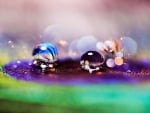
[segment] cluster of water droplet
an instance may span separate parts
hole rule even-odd
[[[91,74],[92,71],[100,70],[100,67],[105,64],[108,68],[113,68],[116,66],[121,66],[125,64],[126,64],[125,59],[127,59],[131,56],[135,54],[136,54],[137,50],[137,44],[132,38],[128,37],[122,37],[118,40],[106,40],[102,42],[103,41],[99,41],[93,36],[86,36],[82,37],[78,40],[73,41],[70,45],[69,51],[69,55],[72,57],[75,57],[71,55],[77,55],[81,54],[82,55],[81,60],[81,66],[84,70],[88,70]],[[96,55],[91,52],[91,51],[96,52],[96,51],[99,52],[99,57],[102,56],[104,56],[104,59],[103,63],[97,60],[97,64],[101,63],[101,65],[98,65],[92,68],[88,68],[92,65],[93,62],[89,61],[88,62],[87,64],[87,59],[84,57],[83,56],[89,57],[94,60],[97,58],[89,55],[88,54]],[[84,60],[82,59],[85,58]],[[90,51],[88,50],[92,50]],[[87,65],[88,63],[88,67]],[[83,66],[84,65],[86,66]]]
[[[94,36],[93,35],[89,35],[81,36],[79,39],[75,38],[75,40],[69,40],[69,38],[65,38],[65,34],[63,32],[59,32],[61,31],[57,25],[52,25],[54,26],[49,26],[46,28],[41,36],[41,42],[50,42],[54,45],[55,45],[59,48],[60,54],[59,56],[62,58],[62,57],[66,57],[68,55],[70,58],[75,59],[81,57],[81,61],[80,63],[82,68],[89,71],[89,72],[93,72],[95,70],[99,70],[100,67],[105,64],[105,66],[110,67],[108,68],[113,68],[116,66],[122,66],[124,63],[125,65],[125,59],[127,59],[131,56],[137,53],[137,44],[132,38],[128,37],[122,37],[118,39],[115,38],[115,40],[112,39],[108,40],[104,40],[102,41],[98,39]],[[44,69],[48,67],[53,67],[52,65],[48,66],[47,66],[52,60],[51,65],[54,61],[55,57],[53,59],[52,53],[55,49],[56,51],[56,47],[53,47],[47,43],[43,43],[45,44],[40,44],[38,47],[33,50],[36,51],[33,55],[36,60],[32,63],[40,65],[40,67]],[[99,59],[98,57],[103,57],[103,62],[97,60],[97,62],[93,61],[96,59],[94,58]],[[53,48],[53,50],[51,52],[47,49],[49,48]],[[92,60],[87,60],[87,58],[88,57]],[[43,63],[41,62],[46,62],[46,65]],[[57,58],[56,56],[56,60],[58,60],[58,56]],[[37,51],[36,49],[38,49],[38,53]],[[40,60],[40,64],[38,63]],[[57,53],[55,53],[56,55],[57,56]],[[88,63],[88,67],[87,65]],[[94,67],[93,65],[94,63]]]

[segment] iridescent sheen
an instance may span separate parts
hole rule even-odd
[[[33,50],[32,54],[34,58],[33,63],[35,66],[38,66],[45,69],[45,68],[50,67],[50,68],[54,66],[51,65],[58,61],[58,53],[57,48],[53,45],[49,43],[40,43],[42,44],[38,44]]]

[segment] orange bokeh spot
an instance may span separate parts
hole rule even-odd
[[[121,57],[116,57],[114,60],[116,65],[121,66],[124,62],[123,58]]]

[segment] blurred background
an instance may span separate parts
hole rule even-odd
[[[9,57],[11,54],[11,59],[26,58],[31,57],[32,49],[37,43],[44,42],[57,43],[60,52],[60,56],[65,57],[69,55],[69,51],[70,45],[76,40],[83,36],[88,35],[96,37],[97,40],[114,39],[118,39],[122,36],[128,36],[133,38],[137,42],[138,48],[137,56],[140,58],[146,59],[150,58],[149,50],[150,48],[150,30],[149,32],[150,26],[149,18],[150,16],[150,0],[90,0],[55,0],[12,0],[14,1],[6,0],[0,0],[0,48],[1,54],[5,52]]]
[[[31,58],[32,49],[33,49],[35,45],[41,42],[49,42],[55,44],[58,48],[60,57],[66,57],[76,55],[74,52],[90,47],[87,44],[91,46],[100,41],[108,40],[112,39],[117,40],[124,36],[133,38],[125,42],[125,45],[130,52],[131,53],[137,53],[134,58],[141,59],[150,59],[150,20],[149,22],[150,14],[150,0],[0,0],[0,107],[0,112],[17,113],[23,112],[26,113],[71,113],[81,112],[90,113],[96,112],[111,113],[113,112],[118,113],[149,113],[150,99],[150,86],[149,81],[144,83],[127,84],[121,83],[117,85],[115,81],[111,84],[90,85],[82,86],[78,85],[74,86],[52,85],[47,85],[29,82],[25,82],[14,79],[8,76],[2,72],[2,66],[9,61],[17,59]]]

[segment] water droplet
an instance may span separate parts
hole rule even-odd
[[[104,61],[104,57],[99,53],[95,51],[88,51],[82,55],[81,58],[80,64],[81,64],[82,69],[89,71],[91,74],[93,71],[97,71],[101,69],[99,68],[103,65]]]
[[[43,69],[50,66],[48,65],[50,64],[54,64],[52,63],[57,64],[56,62],[58,61],[58,53],[57,49],[54,45],[47,43],[40,43],[42,44],[38,44],[34,49],[32,54],[34,58],[33,63],[33,65],[41,67]]]

